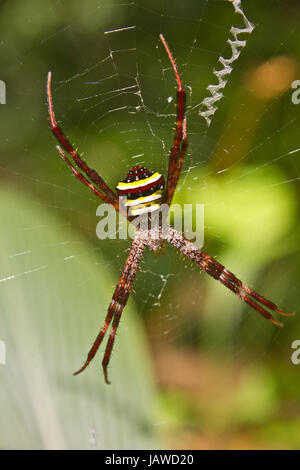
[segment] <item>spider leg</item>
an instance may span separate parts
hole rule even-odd
[[[168,45],[163,35],[160,33],[160,38],[163,44],[173,68],[177,84],[177,115],[175,132],[172,146],[170,150],[169,157],[168,175],[167,180],[165,198],[165,203],[170,205],[177,185],[180,174],[184,156],[187,148],[187,133],[186,128],[185,105],[185,101],[186,95],[178,71],[176,64]]]
[[[177,163],[175,168],[173,172],[171,173],[170,178],[169,190],[167,191],[165,202],[169,205],[170,205],[173,198],[173,196],[177,186],[178,180],[180,176],[182,166],[184,157],[185,156],[188,144],[187,140],[187,136],[186,117],[184,117],[183,124],[183,139],[181,148]]]
[[[64,134],[61,128],[57,124],[54,111],[52,98],[51,87],[51,79],[52,75],[51,72],[48,72],[47,89],[47,95],[49,111],[50,120],[52,132],[58,141],[61,145],[68,153],[72,157],[78,168],[84,172],[87,176],[106,196],[106,200],[115,207],[116,210],[118,210],[118,198],[96,171],[92,169],[83,161],[78,153],[74,149],[69,141]]]
[[[202,269],[215,279],[220,281],[223,285],[239,296],[244,301],[263,316],[279,326],[283,326],[282,323],[274,319],[272,315],[266,308],[274,312],[287,316],[293,316],[293,314],[286,313],[280,310],[277,305],[261,296],[241,281],[221,264],[202,250],[196,247],[193,243],[186,239],[183,235],[172,228],[171,227],[166,236],[168,242],[179,250],[186,256],[197,264]]]
[[[103,325],[87,356],[87,358],[84,364],[74,375],[77,375],[86,369],[86,368],[94,357],[105,335],[112,320],[113,321],[102,363],[105,381],[108,385],[110,383],[108,379],[107,369],[111,355],[116,333],[123,310],[127,303],[134,280],[146,245],[144,241],[139,237],[138,232],[132,244],[119,281],[116,288]]]
[[[97,188],[87,180],[87,178],[79,172],[77,170],[72,164],[59,145],[55,146],[59,152],[61,156],[66,162],[69,167],[74,174],[76,178],[77,178],[90,189],[94,192],[94,194],[100,198],[105,202],[111,204],[111,202],[110,198],[106,195],[100,192],[98,188]]]

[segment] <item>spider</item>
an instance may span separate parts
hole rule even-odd
[[[185,91],[182,84],[175,61],[164,37],[161,33],[160,38],[168,57],[175,76],[177,87],[177,115],[175,132],[172,146],[169,153],[169,159],[167,179],[166,184],[163,175],[155,171],[150,171],[138,164],[129,170],[127,177],[119,182],[116,188],[116,193],[112,191],[99,174],[88,166],[71,144],[55,120],[51,90],[51,72],[48,73],[47,92],[51,129],[58,142],[57,149],[60,155],[65,161],[75,176],[97,196],[103,201],[112,205],[116,210],[125,215],[130,222],[134,222],[136,216],[142,214],[148,217],[165,203],[169,209],[177,185],[188,144],[185,96]],[[82,367],[73,374],[77,375],[85,370],[94,357],[110,325],[111,327],[102,363],[105,382],[109,384],[107,368],[109,363],[117,331],[123,310],[128,300],[144,251],[147,246],[155,253],[163,248],[166,241],[190,259],[209,275],[223,284],[264,317],[271,320],[275,325],[283,326],[280,322],[273,318],[272,312],[288,316],[294,315],[282,311],[272,302],[261,296],[240,280],[231,272],[221,264],[190,241],[172,227],[163,232],[159,224],[154,230],[143,230],[136,228],[135,235],[119,281],[115,290],[103,324],[92,346]],[[125,196],[125,205],[130,209],[124,213],[124,205],[120,203]],[[69,159],[64,150],[69,154],[73,161]]]

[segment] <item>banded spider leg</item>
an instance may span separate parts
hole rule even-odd
[[[132,243],[129,254],[125,263],[123,271],[112,298],[104,323],[89,352],[85,364],[73,375],[77,375],[83,371],[89,364],[94,357],[100,345],[112,320],[112,324],[102,363],[105,381],[108,385],[110,383],[108,379],[107,369],[111,355],[116,333],[121,317],[123,310],[127,303],[134,280],[146,245],[144,241],[139,237],[138,230]]]
[[[279,326],[283,326],[283,324],[273,318],[273,315],[265,308],[284,316],[293,316],[293,313],[286,313],[279,309],[276,304],[266,299],[254,291],[248,286],[238,279],[233,273],[228,270],[221,264],[202,250],[197,247],[180,233],[171,227],[166,236],[167,241],[195,263],[208,274],[215,279],[220,281],[225,286],[241,298],[245,302],[267,319],[269,319],[275,324]]]

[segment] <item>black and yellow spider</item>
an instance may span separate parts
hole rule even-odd
[[[175,133],[172,147],[170,151],[167,180],[166,184],[163,176],[157,172],[150,171],[143,167],[138,165],[130,169],[126,178],[118,183],[116,190],[117,194],[111,190],[99,174],[88,166],[74,149],[56,122],[53,107],[51,91],[51,72],[48,73],[47,92],[50,119],[52,131],[61,146],[56,146],[59,152],[77,178],[92,190],[94,194],[105,202],[111,204],[118,212],[123,213],[131,223],[137,215],[144,214],[149,217],[164,204],[170,207],[178,181],[187,147],[187,133],[185,109],[185,92],[174,60],[165,39],[161,33],[160,38],[167,53],[173,69],[177,84],[177,116]],[[172,227],[163,231],[159,225],[155,229],[149,230],[136,229],[135,236],[121,276],[114,293],[103,325],[89,352],[85,363],[74,375],[78,374],[86,368],[95,355],[111,322],[112,324],[102,363],[105,380],[109,384],[107,370],[117,330],[123,310],[128,300],[135,276],[146,246],[155,252],[161,248],[165,242],[168,242],[193,261],[202,269],[240,297],[244,301],[266,318],[271,320],[277,325],[281,325],[268,310],[287,316],[292,315],[283,312],[272,302],[259,295],[213,258],[195,245]],[[123,212],[123,205],[119,202],[126,196],[125,206],[129,208],[128,212]],[[64,152],[62,148],[70,155],[78,169],[74,166]],[[86,176],[79,172],[79,168]]]

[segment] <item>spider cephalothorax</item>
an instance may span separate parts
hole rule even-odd
[[[151,212],[159,208],[163,200],[165,183],[164,177],[159,173],[154,171],[150,171],[146,168],[140,165],[136,165],[129,170],[127,177],[119,182],[116,189],[118,195],[124,206],[128,208],[128,212],[129,216],[135,216]]]
[[[117,184],[117,195],[112,191],[99,174],[88,166],[74,149],[55,120],[51,92],[51,72],[48,73],[47,91],[50,119],[52,131],[60,144],[57,148],[61,156],[66,162],[75,176],[84,184],[90,188],[97,197],[110,204],[118,211],[127,217],[128,221],[134,223],[140,214],[148,220],[155,216],[163,203],[167,210],[171,203],[178,181],[187,147],[187,133],[185,109],[185,92],[176,65],[169,48],[162,34],[160,38],[168,55],[177,83],[177,110],[176,127],[172,145],[169,156],[168,174],[166,188],[164,178],[159,172],[150,171],[139,165],[133,167],[128,173],[126,178]],[[128,256],[108,310],[104,323],[89,352],[85,363],[74,375],[78,374],[86,368],[95,355],[111,323],[111,328],[102,363],[105,380],[108,384],[107,369],[121,315],[126,304],[144,251],[146,246],[156,253],[166,241],[196,264],[209,275],[220,282],[263,316],[278,325],[282,324],[274,319],[272,313],[276,312],[282,315],[291,315],[282,311],[272,302],[258,294],[212,257],[184,237],[181,233],[170,227],[163,231],[159,223],[150,230],[142,230],[138,227]],[[71,156],[73,163],[69,159],[61,147]]]

